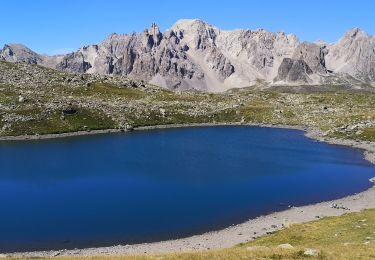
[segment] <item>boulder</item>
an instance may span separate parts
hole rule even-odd
[[[133,131],[134,131],[134,127],[131,125],[126,125],[125,128],[125,130],[130,132]]]
[[[291,245],[292,244],[287,243],[285,244],[281,244],[276,247],[279,249],[291,250],[295,248]]]
[[[307,256],[316,256],[318,255],[318,251],[316,249],[306,248],[304,251],[304,255]]]
[[[62,112],[64,116],[65,115],[72,115],[76,113],[78,111],[72,106],[68,106],[64,108]]]

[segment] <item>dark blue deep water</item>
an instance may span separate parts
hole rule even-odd
[[[0,142],[0,251],[54,249],[111,245],[145,242],[182,237],[223,228],[266,213],[284,209],[289,205],[300,205],[338,198],[370,188],[369,178],[375,176],[375,168],[362,158],[362,151],[316,142],[306,138],[302,131],[248,127],[210,127],[146,131],[133,133],[69,138],[54,140],[17,142]]]

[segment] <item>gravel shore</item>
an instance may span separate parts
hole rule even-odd
[[[246,124],[235,122],[233,123],[204,123],[182,124],[160,125],[149,126],[145,126],[130,128],[130,130],[124,129],[112,129],[98,130],[82,131],[62,133],[56,134],[34,135],[7,136],[0,137],[0,141],[16,141],[39,140],[55,139],[81,136],[98,135],[105,134],[126,132],[137,131],[142,131],[160,129],[178,128],[199,127],[204,127],[227,126],[248,126],[267,127],[282,128],[302,130],[307,130],[301,127],[295,126],[278,125],[258,124]]]
[[[102,130],[82,131],[65,133],[57,134],[34,135],[11,136],[6,136],[0,137],[0,141],[18,141],[37,140],[56,139],[63,138],[79,136],[98,135],[103,134],[116,133],[123,132],[123,130],[115,129],[105,129],[107,130]]]
[[[327,216],[338,216],[350,212],[357,212],[366,209],[375,208],[375,186],[363,192],[336,200],[298,207],[293,207],[287,210],[252,219],[238,225],[234,225],[220,231],[216,231],[181,239],[151,243],[131,245],[122,245],[107,247],[67,250],[14,253],[7,255],[14,256],[28,257],[67,256],[75,255],[82,256],[107,255],[121,255],[148,254],[210,250],[231,247],[240,243],[250,241],[267,233],[282,229],[286,223],[302,223],[318,219]],[[365,159],[375,164],[375,143],[346,140],[332,139],[324,137],[319,130],[293,126],[276,125],[250,124],[252,126],[296,129],[306,131],[306,136],[310,138],[332,144],[349,146],[354,148],[363,150]],[[114,132],[119,132],[119,130],[106,130],[102,131],[97,131],[73,133],[60,135],[54,135],[40,136],[36,138],[8,137],[0,138],[0,140],[20,140],[43,139],[82,135],[86,134],[98,134]],[[180,127],[216,126],[221,125],[243,125],[238,123],[229,123],[227,124],[200,124],[178,125],[139,127],[133,130],[145,130]]]

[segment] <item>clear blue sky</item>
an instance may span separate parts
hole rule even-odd
[[[263,0],[259,1],[241,0],[216,1],[212,0],[184,0],[164,1],[160,0],[148,1],[134,0],[130,1],[120,0],[9,0],[0,2],[0,22],[1,26],[0,35],[0,44],[1,48],[5,43],[23,43],[38,52],[52,54],[68,50],[73,50],[81,46],[100,42],[112,32],[125,33],[142,30],[153,22],[157,22],[162,30],[169,28],[180,18],[198,18],[224,29],[244,28],[249,29],[263,28],[272,31],[283,31],[287,33],[293,32],[302,40],[314,41],[318,39],[323,39],[329,42],[336,42],[346,30],[355,27],[359,27],[373,35],[375,31],[375,0],[340,1],[318,0],[305,1],[297,0]]]

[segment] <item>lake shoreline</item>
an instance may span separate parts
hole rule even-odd
[[[185,128],[194,127],[205,127],[228,126],[247,126],[260,127],[275,128],[292,129],[305,131],[308,128],[298,126],[284,125],[278,124],[276,125],[268,124],[248,123],[232,122],[226,123],[200,123],[178,124],[156,125],[135,127],[130,130],[124,129],[109,129],[95,130],[81,131],[52,134],[32,135],[8,136],[1,136],[0,141],[23,141],[42,140],[57,139],[73,137],[82,136],[87,136],[108,134],[115,133],[123,133],[137,131],[141,131],[161,129]]]
[[[131,245],[122,245],[107,247],[100,247],[83,249],[24,252],[5,254],[11,256],[32,257],[71,256],[122,255],[156,254],[163,253],[201,251],[215,249],[228,248],[244,242],[250,241],[265,234],[282,229],[285,223],[302,223],[312,221],[327,216],[338,216],[350,212],[357,212],[366,209],[375,208],[375,187],[372,187],[360,193],[335,200],[297,207],[291,207],[286,210],[258,217],[237,225],[233,225],[224,229],[184,238],[166,241]],[[194,127],[229,126],[245,126],[275,128],[291,129],[304,131],[306,136],[317,141],[337,145],[341,145],[363,150],[364,158],[375,165],[375,143],[364,141],[345,140],[328,138],[319,130],[306,127],[282,125],[257,124],[237,123],[209,123],[207,124],[188,124],[166,125],[147,126],[134,128],[134,131],[142,131],[158,129]],[[86,131],[62,134],[58,134],[35,136],[1,137],[0,141],[42,140],[78,136],[103,134],[124,132],[124,130],[114,129],[107,130]]]

